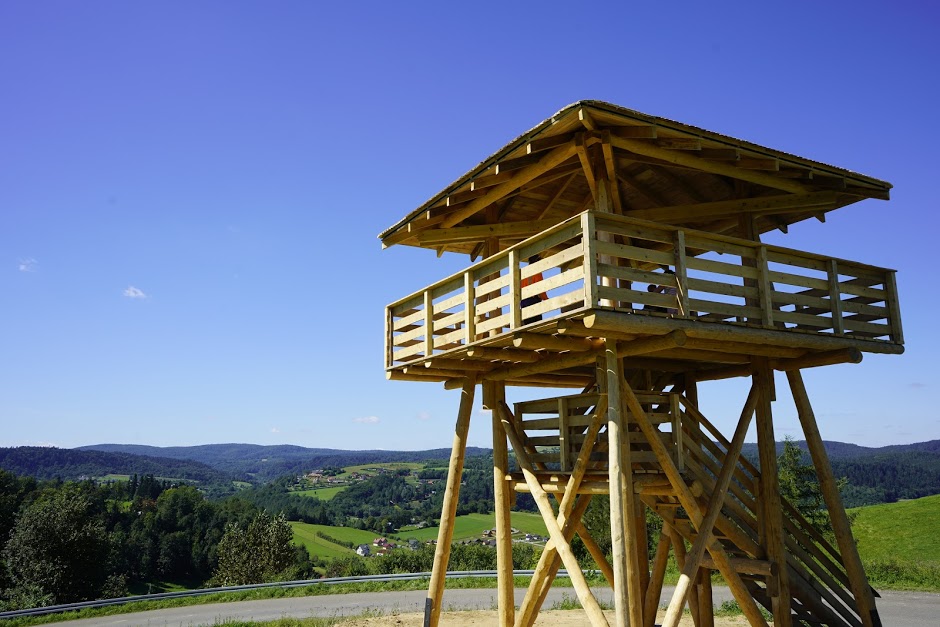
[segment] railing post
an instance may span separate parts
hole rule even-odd
[[[426,358],[431,357],[433,353],[433,330],[434,325],[433,320],[433,301],[431,289],[427,289],[424,293],[425,331],[425,349],[424,353]]]
[[[385,320],[386,326],[384,338],[384,343],[385,367],[387,368],[393,366],[393,330],[394,318],[391,307],[386,307],[385,314],[386,312]]]
[[[903,335],[898,295],[896,281],[896,272],[892,270],[885,273],[885,290],[887,294],[887,300],[886,304],[890,317],[889,321],[891,329],[891,335],[892,341],[898,344],[903,344],[904,340]]]
[[[836,259],[830,259],[828,271],[829,293],[833,330],[835,334],[840,335],[844,334],[844,328],[842,302],[839,285],[839,280],[838,265]]]
[[[518,249],[511,249],[508,255],[509,292],[510,298],[510,322],[509,327],[511,331],[522,326],[521,281],[520,259]]]
[[[581,219],[584,272],[584,305],[588,308],[593,308],[597,306],[597,261],[593,243],[595,236],[595,215],[589,211],[582,214]]]
[[[672,392],[669,396],[670,412],[672,416],[672,427],[675,450],[675,459],[677,468],[680,472],[684,471],[683,439],[681,413],[681,408],[678,394]]]
[[[761,323],[766,327],[770,327],[774,325],[773,313],[772,286],[769,276],[769,272],[767,250],[766,246],[762,245],[757,248],[757,259],[759,304],[761,311]]]
[[[558,397],[559,431],[560,471],[566,472],[571,470],[570,457],[570,444],[568,436],[568,399],[565,397]]]
[[[475,287],[471,270],[464,273],[464,280],[465,300],[464,304],[465,310],[465,345],[470,345],[476,338]]]
[[[679,316],[686,318],[690,317],[689,304],[689,298],[687,284],[688,278],[687,274],[685,238],[684,231],[678,230],[675,234],[674,246],[675,268],[675,278],[677,282],[678,310]]]

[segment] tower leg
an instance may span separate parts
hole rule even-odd
[[[850,584],[851,589],[859,609],[861,621],[864,627],[881,627],[881,622],[875,604],[873,595],[865,574],[838,489],[837,485],[816,421],[814,413],[799,370],[786,372],[811,457],[817,472],[821,490],[829,513],[832,525]]]
[[[768,581],[768,592],[772,600],[774,627],[790,627],[792,623],[790,590],[784,538],[782,503],[777,483],[777,454],[772,419],[771,403],[774,398],[773,372],[766,359],[755,360],[754,382],[759,391],[759,399],[756,412],[756,421],[760,467],[760,489],[759,514],[763,521],[764,543],[768,558],[778,566],[776,581]]]
[[[629,437],[624,416],[621,392],[622,371],[621,362],[617,355],[616,341],[607,339],[606,354],[606,374],[608,401],[608,421],[610,516],[614,582],[614,598],[617,624],[638,627],[643,624],[643,601],[638,566],[636,519]]]
[[[429,608],[426,607],[425,625],[429,627],[437,627],[439,621],[446,574],[452,539],[465,453],[468,428],[474,399],[475,383],[472,377],[468,377],[463,385],[448,472],[433,566],[428,593]]]
[[[498,581],[497,602],[500,627],[512,627],[514,620],[514,592],[510,506],[510,489],[506,480],[509,468],[507,439],[499,417],[498,404],[505,400],[505,385],[500,382],[484,381],[482,386],[483,392],[483,405],[492,412],[494,498],[495,504],[495,521],[497,552],[497,577]]]

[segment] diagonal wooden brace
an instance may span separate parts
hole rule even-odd
[[[707,548],[714,543],[712,533],[716,521],[721,512],[738,461],[745,437],[755,411],[759,394],[757,386],[753,384],[733,436],[730,449],[722,462],[721,471],[710,499],[707,512],[701,523],[697,525],[698,537],[687,556],[684,566],[663,622],[663,627],[677,627],[691,587]]]
[[[580,452],[570,475],[559,506],[559,514],[556,520],[564,533],[566,541],[570,541],[576,530],[580,532],[584,527],[579,523],[587,502],[579,514],[572,516],[578,489],[588,468],[593,447],[604,421],[607,406],[606,397],[602,395],[595,410],[594,418],[589,426]],[[547,589],[545,580],[549,586],[559,566],[558,554],[554,541],[549,541],[544,549],[534,573],[516,622],[516,627],[527,627],[532,624],[544,597],[542,591]],[[515,418],[507,405],[500,408],[504,416]]]
[[[515,453],[517,463],[522,471],[531,494],[539,509],[549,534],[567,570],[578,597],[592,624],[597,626],[610,627],[596,599],[591,591],[576,559],[558,523],[546,492],[542,489],[522,440],[516,428],[514,418],[511,413],[507,413],[508,408],[503,402],[498,406],[502,424]]]
[[[621,381],[622,390],[633,418],[643,432],[660,465],[676,492],[676,496],[696,527],[700,527],[703,519],[699,504],[677,469],[660,437],[660,433],[651,423],[632,389],[625,381]],[[767,623],[738,573],[734,570],[724,549],[716,542],[707,548],[751,625],[757,627],[767,627]]]

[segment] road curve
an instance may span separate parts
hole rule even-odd
[[[260,600],[190,606],[53,623],[46,625],[66,625],[70,627],[192,627],[217,624],[226,619],[265,621],[286,617],[298,618],[355,615],[368,611],[387,613],[394,612],[420,612],[424,609],[426,590],[397,592],[359,593]],[[888,592],[882,592],[877,604],[884,626],[936,627],[940,622],[940,594],[915,592]],[[443,606],[445,611],[469,609],[493,610],[496,603],[496,591],[489,589],[454,589],[445,591]],[[566,597],[575,598],[575,591],[570,588],[552,588],[544,607],[549,608]],[[715,586],[715,606],[732,598],[728,589]],[[596,588],[594,593],[602,603],[611,603],[610,588]],[[667,604],[673,589],[668,586],[664,588],[662,604]],[[517,605],[521,603],[526,590],[520,588],[515,591]]]

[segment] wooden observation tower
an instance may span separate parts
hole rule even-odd
[[[505,146],[379,236],[384,246],[399,244],[470,255],[470,266],[386,307],[385,364],[388,379],[439,382],[461,394],[425,624],[438,625],[471,409],[477,384],[492,416],[500,626],[531,626],[557,570],[564,565],[592,625],[608,624],[571,550],[571,539],[578,534],[613,588],[616,625],[653,626],[670,551],[683,571],[663,624],[674,626],[687,603],[697,627],[712,626],[711,570],[720,571],[751,625],[767,625],[758,606],[772,613],[774,625],[878,626],[881,621],[855,546],[803,379],[803,369],[861,360],[863,352],[901,354],[903,341],[894,270],[761,243],[760,235],[808,219],[824,220],[828,212],[867,198],[888,199],[890,183],[694,127],[597,101],[581,101],[567,107]],[[785,372],[832,521],[834,544],[817,532],[778,491],[773,413],[775,371]],[[509,513],[515,492],[531,492],[551,535],[523,603],[514,607]],[[733,435],[722,434],[697,407],[704,382],[733,377],[751,380]],[[581,520],[591,497],[609,493],[613,560],[608,561]],[[664,531],[655,552],[648,554],[645,521],[647,508],[662,518]],[[752,419],[758,436],[759,467],[739,455]],[[573,394],[544,398],[526,388],[573,388]],[[522,388],[529,398],[509,404],[506,388]],[[508,446],[512,447],[518,472],[509,467]]]

